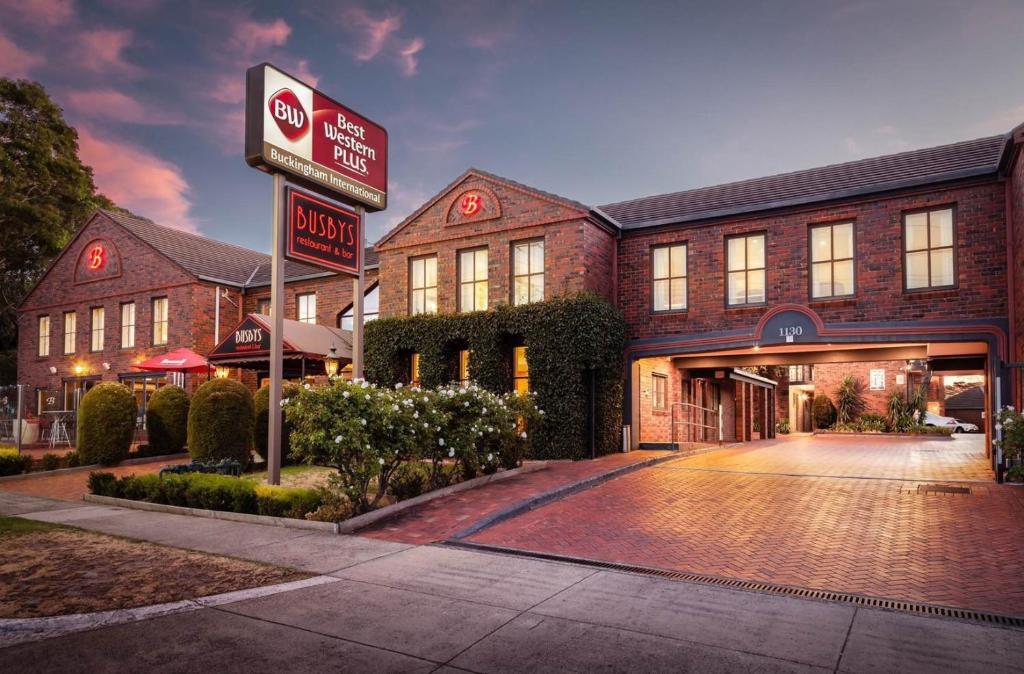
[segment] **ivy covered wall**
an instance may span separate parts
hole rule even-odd
[[[471,379],[481,386],[497,393],[512,390],[512,348],[526,345],[531,389],[545,415],[538,427],[532,429],[531,459],[578,459],[590,456],[588,426],[588,393],[590,377],[594,377],[596,454],[618,451],[621,441],[625,324],[622,314],[604,299],[588,293],[523,306],[501,305],[489,311],[464,314],[423,315],[381,319],[366,323],[365,362],[366,377],[377,384],[409,383],[411,354],[419,353],[421,386],[430,388],[458,379],[458,355],[461,350],[470,349],[469,370]]]

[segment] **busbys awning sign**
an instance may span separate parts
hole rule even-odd
[[[360,236],[361,221],[358,214],[342,208],[316,196],[293,188],[287,188],[286,193],[286,257],[301,262],[311,263],[335,271],[353,274],[359,274],[361,257]]]
[[[267,170],[281,170],[298,182],[314,189],[323,188],[365,206],[370,211],[384,210],[387,203],[387,172],[388,136],[384,128],[265,62],[247,71],[247,96],[245,157],[248,165]]]
[[[280,407],[284,350],[284,258],[290,258],[353,275],[352,376],[363,376],[363,348],[362,325],[364,289],[363,247],[363,210],[380,211],[387,205],[387,130],[345,106],[265,62],[247,70],[245,159],[249,165],[273,175],[271,298],[269,353],[268,483],[280,484],[282,415]],[[327,198],[322,198],[285,185],[287,179]],[[234,347],[242,347],[248,335],[243,332],[233,337]],[[327,201],[333,199],[353,207],[353,212]]]

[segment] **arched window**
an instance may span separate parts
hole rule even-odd
[[[364,324],[369,321],[376,320],[379,316],[379,284],[376,284],[364,293]],[[346,330],[352,330],[353,326],[353,306],[349,305],[341,315],[339,323],[339,327]]]

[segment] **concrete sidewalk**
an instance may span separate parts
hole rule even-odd
[[[10,671],[448,671],[880,671],[1015,671],[1024,656],[1022,631],[748,592],[743,592],[558,563],[435,546],[413,546],[355,536],[341,536],[0,494],[0,512],[179,546],[281,564],[339,578],[339,582],[1,649],[0,659]]]

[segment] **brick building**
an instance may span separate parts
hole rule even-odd
[[[20,306],[18,378],[34,392],[30,408],[36,414],[48,409],[74,409],[79,395],[100,380],[121,381],[132,387],[143,411],[148,395],[167,381],[165,373],[136,371],[133,366],[151,357],[183,346],[205,356],[247,313],[270,312],[260,301],[269,300],[270,255],[173,229],[115,212],[99,211],[87,221]],[[286,317],[331,326],[341,325],[352,304],[352,281],[290,260],[286,265]],[[367,251],[367,310],[369,318],[376,292],[377,257]],[[206,375],[188,375],[189,389],[206,380]],[[255,386],[255,373],[242,378]]]
[[[886,395],[905,374],[904,388],[938,375],[982,375],[986,410],[1022,398],[1020,370],[1006,365],[1024,360],[1024,162],[1020,158],[1024,127],[1008,134],[762,178],[590,207],[474,168],[466,171],[382,238],[375,247],[380,263],[369,272],[368,317],[485,310],[504,303],[534,302],[589,290],[622,309],[627,323],[624,417],[632,447],[707,439],[744,440],[773,435],[777,419],[793,416],[792,396],[813,392],[812,365],[819,368],[818,388],[835,388],[827,373],[882,371]],[[265,255],[162,228],[147,222],[101,212],[89,222],[22,306],[20,373],[26,383],[49,388],[78,380],[71,370],[81,363],[87,377],[115,378],[128,372],[133,360],[155,350],[150,337],[153,301],[166,295],[170,313],[168,346],[190,346],[203,354],[242,314],[264,311],[269,292],[269,260]],[[303,265],[288,267],[287,316],[342,326],[351,301],[351,282]],[[124,270],[93,280],[81,275],[88,244],[97,239],[112,243]],[[138,347],[118,349],[116,312],[135,297]],[[88,311],[102,302],[110,326],[101,352],[87,351]],[[60,354],[61,315],[73,308],[78,314],[79,349],[71,357]],[[508,354],[517,385],[528,387],[528,344]],[[49,316],[50,356],[41,356],[38,349],[43,316]],[[763,372],[781,367],[797,376],[771,380]],[[873,410],[884,391],[866,386]]]

